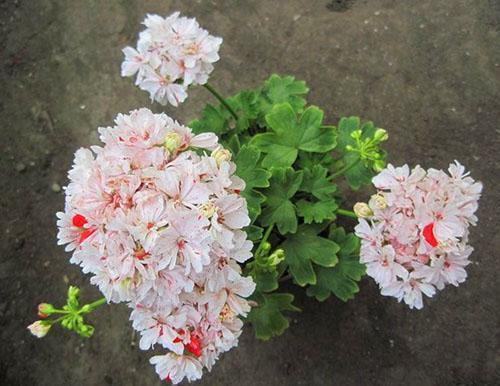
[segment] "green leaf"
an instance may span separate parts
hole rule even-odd
[[[278,284],[278,273],[276,269],[272,271],[257,271],[253,277],[256,284],[256,290],[260,292],[271,292],[277,289],[279,285]]]
[[[278,167],[288,167],[292,165],[297,157],[298,149],[278,143],[279,140],[274,133],[263,133],[261,134],[257,134],[250,140],[250,144],[259,148],[262,152],[267,153],[262,162],[262,165],[267,168]]]
[[[253,222],[261,212],[261,205],[266,199],[264,195],[254,189],[255,188],[264,188],[269,186],[269,180],[271,176],[271,172],[257,166],[260,156],[260,151],[254,147],[243,145],[234,160],[236,167],[236,175],[243,179],[246,185],[244,190],[241,194],[247,201],[247,205],[250,217]]]
[[[226,109],[221,106],[217,107],[207,104],[204,108],[202,114],[202,119],[192,121],[187,125],[192,129],[193,133],[197,134],[205,132],[212,132],[220,136],[228,131],[228,127],[227,122],[230,116]]]
[[[230,105],[236,112],[238,116],[235,129],[237,133],[241,133],[249,129],[252,124],[253,120],[257,118],[259,111],[259,96],[257,92],[248,90],[245,90],[232,97],[227,99],[227,101]]]
[[[300,151],[297,162],[299,167],[303,169],[307,169],[312,170],[316,166],[322,166],[328,170],[329,170],[336,161],[332,156],[331,152],[323,153],[311,153]]]
[[[306,192],[310,193],[317,198],[321,200],[327,200],[332,197],[332,193],[336,191],[336,185],[329,181],[327,177],[328,170],[320,164],[316,164],[310,169],[304,169],[304,178],[300,190]]]
[[[248,239],[249,239],[254,242],[258,241],[258,240],[262,239],[263,233],[263,228],[260,227],[255,225],[251,225],[243,229],[246,231]]]
[[[365,166],[362,161],[350,169],[345,172],[345,177],[350,186],[354,190],[358,190],[362,186],[370,183],[373,177],[373,173],[371,169]],[[345,164],[350,164],[356,161],[359,157],[357,153],[347,153],[344,157]]]
[[[339,258],[339,262],[335,267],[331,268],[316,267],[317,280],[316,284],[307,288],[307,295],[314,297],[320,301],[324,301],[333,293],[339,298],[344,301],[354,298],[354,296],[359,290],[357,283],[365,273],[366,266],[359,262],[359,240],[352,232],[346,235],[344,229],[340,227],[330,231],[330,237],[340,245]]]
[[[338,149],[344,152],[347,145],[355,146],[355,140],[351,137],[351,133],[356,130],[360,129],[360,117],[350,116],[352,117],[345,117],[341,118],[338,124],[338,136],[337,140],[338,144]]]
[[[300,217],[304,217],[304,221],[306,224],[310,224],[313,222],[320,223],[326,220],[333,220],[335,217],[334,211],[339,207],[333,199],[327,200],[312,202],[305,200],[301,200],[297,202],[297,212]]]
[[[257,135],[251,140],[251,144],[256,146],[263,152],[267,154],[264,158],[262,163],[264,167],[284,167],[291,166],[296,159],[298,154],[298,150],[309,152],[325,152],[333,149],[336,144],[336,135],[332,126],[322,127],[323,111],[314,106],[308,107],[299,118],[289,103],[284,103],[273,106],[272,110],[265,116],[268,127],[273,131]]]
[[[344,165],[348,165],[354,162],[359,158],[359,154],[355,152],[346,151],[346,146],[350,145],[351,146],[356,147],[356,141],[351,137],[351,133],[356,130],[362,130],[362,139],[370,138],[373,136],[376,129],[372,122],[367,122],[362,125],[358,117],[351,116],[347,118],[341,118],[338,127],[338,148],[343,154],[343,161]],[[355,190],[359,189],[362,185],[369,184],[374,174],[369,163],[362,162],[345,172],[345,177],[351,188]]]
[[[293,295],[286,293],[274,293],[272,294],[258,294],[255,298],[259,306],[252,308],[248,316],[248,320],[253,326],[257,338],[263,340],[268,340],[272,337],[281,335],[289,326],[289,322],[283,315],[282,311],[301,311],[291,303],[294,299]]]
[[[284,103],[289,103],[296,112],[301,112],[307,101],[300,95],[306,94],[309,90],[304,81],[297,81],[293,76],[287,76],[281,77],[274,73],[265,83],[262,92],[266,98],[263,98],[261,107],[264,111],[269,110],[273,104]]]
[[[288,266],[290,272],[297,283],[301,286],[308,284],[316,284],[316,276],[313,267],[312,262],[325,267],[333,267],[338,262],[337,253],[340,247],[333,241],[317,235],[322,230],[317,227],[309,225],[301,225],[295,234],[288,236],[281,246],[285,252],[285,260]]]
[[[302,181],[303,175],[303,171],[294,171],[293,168],[277,168],[272,171],[273,174],[270,180],[270,187],[264,190],[267,199],[266,199],[260,221],[263,226],[268,226],[275,223],[279,231],[283,235],[290,232],[293,233],[297,230],[297,221],[295,205],[290,200],[297,191]]]

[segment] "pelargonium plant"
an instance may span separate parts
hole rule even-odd
[[[40,319],[28,327],[35,336],[44,337],[55,323],[88,339],[95,329],[84,318],[102,304],[124,302],[130,307],[132,327],[140,334],[139,348],[147,350],[160,346],[165,352],[150,359],[160,378],[176,383],[201,379],[204,368],[210,371],[220,354],[236,346],[245,323],[251,324],[257,338],[266,340],[282,334],[288,326],[286,312],[298,311],[292,294],[280,291],[280,283],[289,280],[306,290],[307,295],[322,301],[333,295],[344,301],[354,298],[365,272],[377,282],[382,294],[402,300],[411,308],[423,308],[423,294],[431,298],[448,283],[457,286],[467,278],[466,268],[473,248],[467,244],[470,224],[474,225],[482,184],[474,181],[457,161],[445,172],[433,169],[386,166],[386,153],[379,147],[389,137],[386,131],[356,117],[341,118],[337,125],[325,123],[322,109],[306,104],[307,85],[291,76],[272,75],[261,86],[224,98],[207,82],[222,41],[201,28],[196,21],[175,13],[165,18],[148,14],[136,48],[124,47],[123,76],[136,76],[136,84],[158,102],[176,106],[186,99],[188,86],[201,84],[216,97],[218,104],[206,104],[200,118],[184,126],[163,113],[158,115],[145,108],[117,115],[114,126],[98,129],[103,145],[77,150],[65,192],[65,211],[57,213],[58,239],[72,255],[69,262],[79,265],[105,297],[82,306],[78,287],[69,287],[66,305],[60,308],[42,302],[37,309]],[[366,203],[356,203],[353,211],[345,208],[346,190],[339,187],[342,180],[353,191],[372,183],[377,191]],[[353,234],[337,224],[338,215],[359,220]]]

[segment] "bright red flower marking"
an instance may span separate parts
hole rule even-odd
[[[200,357],[202,354],[201,349],[201,345],[197,338],[193,336],[191,336],[191,338],[188,344],[185,345],[185,349],[197,357]]]
[[[78,240],[80,244],[83,242],[90,236],[95,232],[95,229],[85,229],[80,233],[79,240]]]
[[[72,224],[76,227],[82,228],[88,221],[87,220],[84,216],[80,214],[77,214],[72,217]]]
[[[436,247],[438,244],[438,242],[434,235],[434,223],[431,223],[426,225],[423,229],[422,234],[427,243],[433,247]]]

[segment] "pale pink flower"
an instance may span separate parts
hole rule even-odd
[[[158,344],[172,352],[157,360],[157,371],[175,381],[200,378],[203,367],[210,369],[221,353],[237,345],[243,324],[241,320],[251,310],[247,298],[255,290],[255,284],[250,277],[243,277],[239,263],[251,258],[253,245],[242,228],[250,224],[245,200],[238,194],[245,184],[234,175],[235,167],[228,154],[219,162],[205,153],[198,154],[193,148],[219,149],[217,137],[212,134],[193,135],[191,130],[163,114],[153,114],[150,110],[142,109],[117,116],[114,126],[99,130],[104,146],[77,150],[73,167],[68,174],[71,181],[65,191],[66,196],[65,211],[57,213],[58,242],[72,252],[70,262],[80,265],[83,272],[92,274],[91,283],[97,286],[109,302],[128,302],[132,310],[133,327],[141,333],[140,349],[149,349]],[[164,25],[165,21],[153,17],[147,22],[155,25],[155,34],[176,34]],[[188,23],[181,26],[186,31],[194,26]],[[161,45],[155,45],[155,50],[161,50]]]
[[[356,235],[361,238],[360,262],[367,264],[367,274],[375,279],[380,286],[383,295],[396,297],[399,301],[404,300],[410,307],[419,309],[423,307],[422,294],[432,297],[437,289],[442,291],[447,283],[457,286],[467,278],[465,268],[469,263],[468,257],[473,249],[467,245],[469,224],[475,225],[477,219],[474,214],[478,206],[482,185],[474,181],[465,171],[464,167],[455,161],[449,168],[449,175],[442,170],[430,169],[426,171],[418,166],[412,170],[406,165],[398,168],[390,165],[373,179],[373,183],[380,191],[369,200],[369,208],[373,213],[369,220],[361,219],[355,229]]]
[[[213,70],[213,63],[219,60],[218,52],[223,39],[210,35],[206,30],[202,29],[194,18],[181,17],[177,12],[165,18],[155,15],[147,15],[143,23],[147,28],[138,35],[137,50],[131,47],[123,48],[125,58],[122,64],[122,76],[136,76],[136,84],[150,94],[151,99],[164,105],[168,103],[176,106],[187,98],[187,88],[192,84],[205,84],[210,74]]]

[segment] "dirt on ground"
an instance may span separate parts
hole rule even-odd
[[[29,335],[26,326],[36,319],[36,305],[43,300],[61,304],[69,282],[81,286],[84,300],[93,300],[100,295],[77,266],[69,265],[67,252],[56,245],[55,213],[64,208],[62,190],[76,148],[98,143],[96,127],[111,125],[115,114],[151,104],[146,94],[133,86],[131,78],[120,78],[121,47],[135,44],[145,13],[169,14],[177,10],[196,18],[209,31],[224,38],[220,59],[210,80],[227,96],[245,87],[255,87],[272,73],[291,74],[306,81],[311,89],[309,101],[325,109],[328,120],[335,123],[340,116],[359,115],[390,131],[387,147],[391,163],[443,168],[457,158],[485,185],[479,211],[479,225],[472,229],[471,243],[475,247],[467,281],[458,288],[450,287],[429,301],[422,311],[412,311],[393,299],[381,297],[375,283],[368,278],[362,281],[360,294],[347,304],[333,298],[321,303],[307,297],[301,288],[290,288],[303,312],[291,316],[291,325],[284,335],[268,342],[256,341],[251,327],[245,329],[239,347],[224,355],[210,374],[206,374],[199,385],[500,385],[499,211],[500,195],[500,0],[386,0],[190,1],[4,0],[0,2],[0,180],[2,185],[0,199],[0,385],[161,385],[148,359],[152,353],[140,351],[128,320],[128,309],[123,305],[106,306],[90,318],[97,328],[94,337],[84,341],[74,334],[57,328],[41,341]],[[193,88],[188,99],[179,109],[165,108],[168,113],[184,123],[198,116],[204,103],[213,101],[203,88]],[[363,198],[370,192],[356,193]]]

